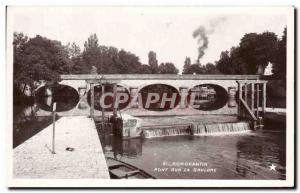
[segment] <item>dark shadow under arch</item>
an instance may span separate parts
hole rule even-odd
[[[94,108],[99,111],[102,111],[102,108],[100,104],[100,99],[102,95],[102,84],[100,85],[98,85],[94,86]],[[129,91],[128,90],[128,89],[120,85],[117,85],[118,94],[119,93],[124,93],[128,96],[128,100],[126,102],[118,104],[118,110],[121,110],[127,107],[129,104],[131,100]],[[113,98],[112,96],[108,96],[106,97],[104,102],[106,106],[110,105],[110,107],[103,110],[111,112],[113,111]],[[108,92],[113,93],[113,84],[103,84],[104,86],[104,90],[106,94]],[[87,94],[87,100],[89,105],[91,106],[91,91],[89,90]],[[124,97],[119,98],[122,100],[123,98]]]
[[[56,111],[59,112],[68,111],[72,109],[78,104],[79,100],[79,95],[77,91],[73,88],[66,85],[56,84],[52,86],[44,86],[40,88],[36,91],[35,98],[38,107],[46,111],[52,111],[54,101],[55,103],[56,101]],[[47,90],[49,91],[51,92],[47,92]]]
[[[142,102],[141,102],[144,109],[154,111],[164,111],[173,109],[174,108],[179,104],[180,100],[180,94],[178,90],[174,87],[166,84],[153,84],[145,86],[141,90],[140,88],[139,95],[141,96]],[[158,93],[160,97],[158,102],[154,103],[151,103],[147,109],[146,106],[146,102],[148,95],[148,93]],[[174,92],[175,94],[176,92],[176,97],[173,99],[175,100],[174,107],[172,109],[171,105],[171,102],[167,101],[162,109],[160,105],[161,105],[163,93],[166,93],[167,98],[171,98]]]
[[[217,110],[225,106],[227,102],[228,98],[228,94],[226,90],[221,86],[214,84],[201,84],[196,86],[189,90],[189,93],[187,98],[188,102],[191,106],[194,104],[199,105],[199,107],[194,109],[200,110],[207,111]],[[194,103],[191,100],[191,94],[194,93],[196,97]]]

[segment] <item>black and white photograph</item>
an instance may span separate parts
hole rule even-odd
[[[294,7],[211,7],[189,6],[6,6],[6,58],[9,126],[6,131],[8,141],[8,187],[201,187],[294,187],[294,142],[295,138],[294,113]]]

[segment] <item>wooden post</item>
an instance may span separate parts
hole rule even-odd
[[[94,118],[94,83],[91,83],[90,85],[91,95],[90,100],[91,100],[90,115],[91,118]]]
[[[56,108],[56,102],[54,102],[53,105],[53,125],[52,140],[52,154],[55,154],[55,122]]]
[[[246,82],[244,86],[245,88],[244,92],[245,96],[245,101],[248,106],[248,102],[247,98],[248,100],[247,96],[248,92],[247,94],[247,84]]]
[[[114,84],[113,87],[113,116],[116,117],[117,117],[117,108],[115,106],[116,100],[117,88],[117,84]]]
[[[263,83],[262,94],[263,94],[262,99],[262,108],[263,118],[265,114],[266,104],[266,83]]]
[[[251,111],[254,112],[254,94],[255,92],[254,83],[251,83]]]
[[[104,129],[105,124],[104,126],[105,117],[105,110],[102,106],[101,108],[102,118],[102,127],[103,131]],[[102,83],[101,88],[101,97],[100,98],[104,95],[105,91],[105,87]]]
[[[259,115],[259,100],[260,96],[259,92],[260,86],[259,88],[259,83],[257,83],[256,86],[256,99],[257,97],[256,102],[256,117],[260,116]]]
[[[239,95],[238,100],[238,118],[242,117],[241,116],[241,104],[240,100],[242,96],[242,89],[241,91],[242,87],[240,85],[239,81],[238,84],[238,90],[239,94],[238,97]]]

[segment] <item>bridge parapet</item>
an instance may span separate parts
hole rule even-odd
[[[194,75],[190,74],[181,75],[175,74],[102,74],[104,75],[98,74],[94,75],[94,74],[71,74],[67,75],[61,75],[61,79],[64,80],[93,80],[97,79],[110,80],[156,80],[154,79],[163,80],[255,80],[260,79],[261,75],[236,75],[210,74],[211,75],[203,74]]]
[[[181,87],[185,87],[189,89],[195,86],[202,84],[215,84],[221,86],[225,89],[228,90],[229,87],[236,87],[236,80],[260,80],[260,75],[204,75],[193,75],[189,74],[187,75],[165,74],[102,74],[104,75],[98,74],[97,75],[91,74],[79,74],[77,75],[71,74],[69,75],[61,75],[61,83],[72,87],[79,91],[79,87],[84,87],[89,91],[89,82],[94,81],[98,82],[95,84],[106,83],[115,83],[125,87],[129,90],[133,89],[137,89],[137,92],[142,88],[148,85],[155,84],[164,84],[169,85],[175,87],[179,91]]]

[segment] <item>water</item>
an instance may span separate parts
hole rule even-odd
[[[100,133],[101,142],[106,156],[116,158],[136,166],[144,170],[154,176],[160,179],[285,179],[285,168],[286,164],[285,157],[285,132],[279,131],[265,131],[261,130],[241,134],[229,135],[203,136],[178,136],[147,139],[129,139],[125,140],[117,139],[108,134]],[[269,166],[273,164],[276,165],[276,171],[271,171]]]
[[[143,133],[143,137],[148,138],[152,138],[169,136],[190,135],[200,135],[198,136],[205,135],[212,135],[229,134],[238,133],[249,132],[250,130],[250,126],[248,122],[236,122],[234,123],[220,123],[200,124],[182,125],[170,126],[158,127],[152,126],[154,127],[144,129]]]
[[[151,129],[147,129],[143,131],[143,134],[145,138],[153,138],[158,137],[171,136],[188,135],[192,135],[192,131],[190,127],[191,126],[185,125],[187,126],[178,126],[174,127],[170,126],[165,128],[158,128],[152,127]]]
[[[31,104],[33,105],[29,105],[19,106],[14,108],[13,125],[13,148],[14,148],[21,144],[51,124],[52,124],[53,120],[52,116],[36,116],[36,114],[39,108],[38,108],[36,104]],[[58,118],[60,117],[56,117],[56,121]]]
[[[236,127],[230,123],[218,125],[218,124],[194,127],[193,130],[184,128],[180,129],[176,128],[170,128],[164,131],[156,131],[154,128],[151,135],[155,137],[159,136],[168,135],[160,138],[123,140],[115,138],[108,133],[99,133],[102,146],[106,156],[114,157],[123,161],[127,162],[140,168],[160,179],[263,179],[285,179],[285,168],[286,164],[285,157],[286,138],[285,129],[269,130],[251,132],[245,124]],[[37,116],[38,109],[43,109],[50,110],[53,100],[41,100],[34,104],[25,106],[14,106],[14,114],[13,147],[16,147],[52,123],[52,117],[41,117]],[[71,109],[78,103],[77,99],[72,102],[66,100],[61,102],[57,101],[58,109],[62,111]],[[269,166],[275,164],[277,171],[270,171]],[[241,134],[233,134],[236,130],[240,133],[246,131]],[[222,135],[206,135],[215,133],[222,134]],[[224,135],[230,131],[231,135]],[[66,105],[67,101],[71,105]]]

